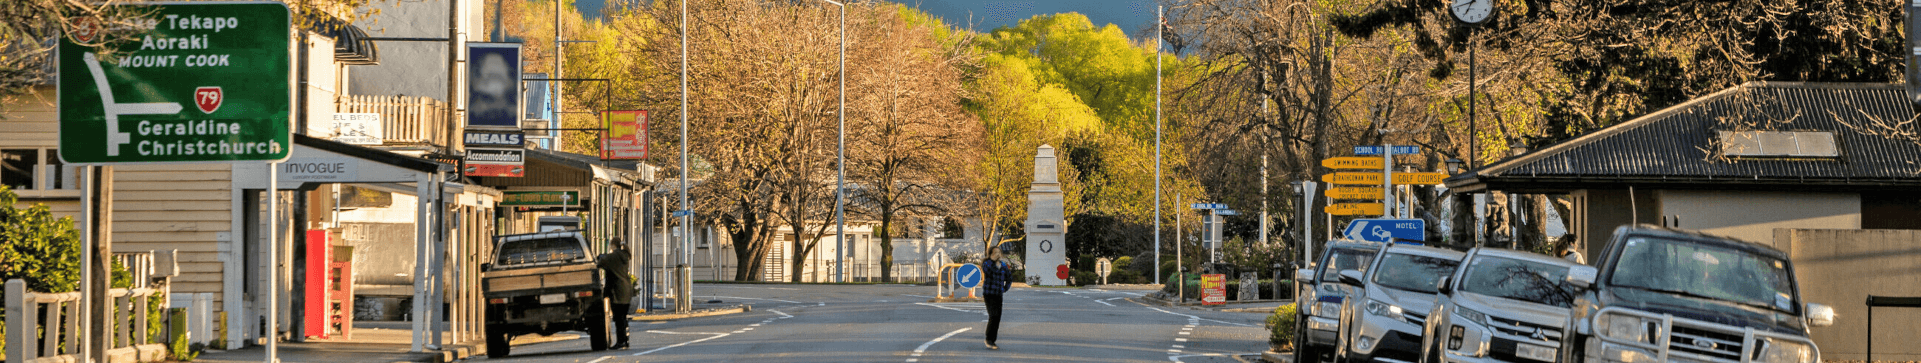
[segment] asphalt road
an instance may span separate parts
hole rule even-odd
[[[497,361],[526,362],[702,362],[735,361],[810,362],[1169,362],[1236,362],[1235,355],[1255,354],[1266,349],[1267,333],[1260,326],[1265,314],[1224,312],[1153,306],[1135,302],[1145,291],[1050,288],[1017,288],[1007,294],[997,351],[984,348],[985,310],[981,303],[928,303],[934,287],[898,285],[759,285],[703,284],[694,286],[697,297],[750,304],[751,312],[662,322],[633,322],[631,349],[590,352],[583,338],[514,346],[512,355]],[[1239,358],[1258,361],[1258,355]]]

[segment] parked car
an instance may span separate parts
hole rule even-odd
[[[1333,352],[1336,343],[1341,305],[1353,286],[1339,282],[1339,270],[1365,270],[1383,245],[1378,243],[1354,241],[1330,241],[1319,260],[1309,268],[1297,270],[1295,277],[1301,291],[1296,294],[1299,306],[1297,310],[1295,342],[1297,361],[1313,362],[1321,359],[1323,354]]]
[[[1570,273],[1567,281],[1582,291],[1574,300],[1568,324],[1572,331],[1558,349],[1563,362],[1630,362],[1653,361],[1800,363],[1821,362],[1819,350],[1809,336],[1809,328],[1832,325],[1835,311],[1829,306],[1803,302],[1788,254],[1766,245],[1692,232],[1643,225],[1618,227],[1608,245],[1595,260],[1597,267],[1577,266]]]
[[[1438,294],[1424,329],[1421,362],[1555,362],[1563,335],[1563,326],[1577,291],[1565,281],[1569,271],[1581,265],[1573,261],[1541,254],[1499,248],[1476,248],[1469,250],[1457,272],[1441,281]]]
[[[1343,305],[1339,340],[1336,353],[1337,361],[1416,361],[1421,351],[1422,334],[1428,311],[1434,302],[1438,284],[1441,279],[1454,273],[1464,254],[1453,250],[1409,244],[1396,243],[1384,246],[1366,270],[1345,270],[1338,272],[1341,282],[1359,287]]]
[[[589,348],[596,351],[608,349],[613,334],[610,307],[602,291],[606,281],[589,250],[583,233],[579,230],[495,236],[495,256],[492,262],[481,265],[483,296],[486,300],[485,321],[486,348],[488,357],[503,357],[510,353],[509,340],[516,335],[529,334],[551,335],[560,331],[587,331]]]

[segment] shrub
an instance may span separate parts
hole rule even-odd
[[[1297,312],[1297,304],[1292,303],[1278,306],[1273,313],[1266,320],[1266,325],[1270,331],[1270,347],[1278,351],[1292,350],[1292,344],[1294,337]]]
[[[30,291],[55,293],[75,291],[79,287],[81,249],[78,231],[71,217],[55,218],[46,204],[37,204],[25,209],[16,208],[17,196],[9,187],[0,184],[0,280],[23,279]]]

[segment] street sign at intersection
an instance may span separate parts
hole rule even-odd
[[[1330,204],[1324,207],[1324,211],[1330,215],[1344,216],[1351,215],[1379,215],[1383,213],[1385,206],[1381,203],[1340,203],[1338,204]]]
[[[138,39],[79,39],[91,43],[120,43],[118,50],[110,52],[63,38],[59,48],[60,157],[67,163],[92,164],[165,162],[274,161],[287,159],[292,149],[290,123],[292,96],[291,26],[288,7],[282,3],[172,3],[161,5],[130,5],[149,12],[147,18],[130,20],[145,29]],[[105,34],[93,28],[91,34]]]
[[[1377,172],[1339,172],[1326,174],[1322,175],[1322,181],[1333,184],[1348,185],[1381,185],[1382,174]]]
[[[1437,172],[1412,172],[1410,173],[1395,173],[1393,177],[1395,185],[1440,185],[1449,175]]]
[[[1354,154],[1366,156],[1369,155],[1380,155],[1384,152],[1384,148],[1379,145],[1368,145],[1366,146],[1354,146]],[[1416,154],[1420,152],[1419,146],[1411,145],[1395,145],[1392,152],[1397,155]]]
[[[1378,200],[1383,199],[1383,189],[1379,187],[1338,187],[1327,190],[1327,197],[1335,199],[1355,199]]]
[[[1423,241],[1425,237],[1425,221],[1420,219],[1357,219],[1349,223],[1343,234],[1348,239],[1377,242],[1389,242],[1389,238],[1407,241]]]
[[[1377,157],[1335,157],[1322,160],[1322,165],[1327,168],[1336,169],[1381,169],[1384,164],[1384,159]]]

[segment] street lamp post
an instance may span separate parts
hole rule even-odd
[[[845,100],[846,86],[846,4],[842,2],[833,0],[820,0],[840,7],[840,14],[839,97],[837,159],[837,179],[835,196],[836,236],[837,248],[835,254],[836,263],[835,268],[835,282],[844,282],[845,251],[850,247],[846,242],[844,209],[845,199],[845,147],[846,137],[845,120],[846,104]]]

